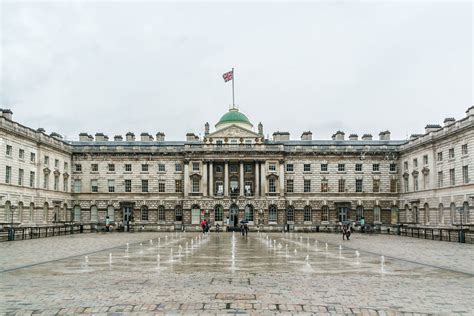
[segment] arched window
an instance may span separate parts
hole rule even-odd
[[[45,204],[44,202],[43,215],[43,221],[47,222],[49,218],[49,206],[47,202]]]
[[[292,206],[288,206],[287,209],[286,213],[287,217],[287,221],[290,222],[294,222],[294,207]]]
[[[439,205],[438,212],[438,222],[442,224],[444,224],[444,209],[443,204],[440,203]]]
[[[413,219],[414,223],[418,224],[419,222],[419,217],[418,208],[419,207],[415,206],[413,208]]]
[[[80,222],[81,220],[81,207],[79,205],[75,205],[74,208],[74,221],[76,222]]]
[[[451,223],[449,224],[453,225],[455,223],[456,213],[455,207],[455,203],[451,203],[450,206],[450,219]]]
[[[65,204],[64,202],[61,216],[61,220],[65,222],[67,221],[67,212],[68,214],[67,210],[68,208],[66,202]]]
[[[165,221],[165,207],[163,205],[159,205],[158,208],[158,220],[161,221]]]
[[[398,224],[400,222],[399,215],[399,210],[397,206],[393,205],[391,208],[391,224]]]
[[[468,202],[464,202],[463,205],[463,214],[465,222],[466,223],[470,223],[470,215],[469,206]]]
[[[20,222],[22,222],[26,220],[24,217],[23,210],[23,202],[19,202],[18,205],[18,218]]]
[[[322,206],[322,210],[321,221],[326,222],[330,221],[329,220],[329,207],[327,205],[323,205],[325,206]]]
[[[362,205],[358,205],[356,208],[356,221],[360,221],[363,216],[364,218],[364,209]]]
[[[191,209],[191,224],[200,224],[201,218],[201,213],[200,206],[198,205],[193,205]]]
[[[30,203],[29,212],[29,220],[31,223],[34,219],[34,203],[32,203],[34,202]]]
[[[312,220],[312,213],[311,215],[312,211],[311,206],[307,205],[304,208],[304,222],[311,222]]]
[[[182,222],[183,218],[183,210],[181,205],[176,205],[175,208],[175,221],[180,222]]]
[[[109,218],[110,222],[114,222],[115,221],[114,216],[115,218],[115,210],[113,206],[111,205],[110,204],[107,208],[107,215]]]
[[[248,222],[253,222],[254,220],[254,209],[252,205],[248,204],[245,207],[245,220],[250,221]]]
[[[277,207],[274,205],[270,205],[269,208],[269,222],[277,222]]]
[[[379,206],[374,206],[373,213],[374,211],[374,223],[381,223],[381,210]]]
[[[54,205],[53,210],[54,210],[53,217],[53,222],[58,222],[60,219],[59,213],[60,211],[60,206],[58,205]]]
[[[430,211],[428,203],[425,203],[424,206],[424,222],[425,224],[429,224],[430,220]]]
[[[12,222],[12,218],[11,203],[10,201],[6,201],[5,204],[5,216],[7,224]]]
[[[215,213],[215,219],[216,223],[217,221],[222,222],[223,220],[223,209],[222,205],[216,205],[214,209]]]
[[[148,213],[148,209],[147,206],[142,206],[141,209],[141,221],[148,221],[149,219]]]
[[[93,205],[92,207],[91,205],[91,214],[90,221],[93,223],[97,223],[98,221],[98,210],[97,206]]]

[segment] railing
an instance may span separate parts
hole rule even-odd
[[[40,238],[57,236],[74,234],[83,232],[83,225],[79,224],[66,224],[59,226],[48,226],[26,227],[22,227],[4,228],[6,229],[0,232],[0,241],[11,241],[18,240],[35,239]]]
[[[400,225],[401,226],[393,226],[387,230],[381,230],[380,233],[397,234],[403,236],[418,238],[428,239],[442,241],[454,242],[469,243],[474,243],[474,231],[466,229],[450,228],[439,228],[417,227],[412,227]]]

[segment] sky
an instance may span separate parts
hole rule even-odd
[[[187,132],[203,135],[206,121],[213,127],[232,104],[232,83],[223,81],[222,74],[235,67],[235,103],[255,126],[262,121],[265,136],[277,131],[289,131],[292,139],[299,139],[303,131],[312,130],[313,139],[329,139],[337,130],[360,135],[371,133],[376,139],[380,131],[391,130],[393,139],[406,139],[410,134],[423,133],[426,124],[442,124],[445,117],[462,118],[473,103],[473,2],[344,1],[287,3],[283,2],[239,2],[77,1],[32,2],[0,0],[0,108],[11,108],[15,121],[33,128],[44,127],[47,133],[58,132],[70,140],[78,139],[79,132],[94,134],[101,131],[110,137],[131,131],[135,134],[165,132],[167,140],[184,140]]]

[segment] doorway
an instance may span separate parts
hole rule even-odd
[[[347,221],[348,215],[348,208],[346,207],[338,207],[338,221],[342,223],[346,221]]]
[[[123,217],[124,231],[129,231],[130,227],[130,224],[132,212],[132,207],[128,206],[124,206],[123,209]]]
[[[232,228],[238,227],[239,225],[239,220],[238,216],[239,210],[237,205],[236,204],[232,204],[229,209],[230,213],[229,227]]]

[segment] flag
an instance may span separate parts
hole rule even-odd
[[[227,82],[231,80],[233,80],[233,71],[230,71],[228,72],[224,74],[223,73],[223,78],[225,82]]]

